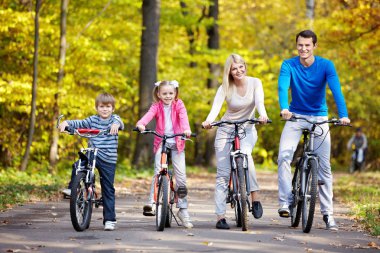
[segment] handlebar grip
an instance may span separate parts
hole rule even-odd
[[[198,135],[196,133],[192,133],[191,136],[192,137],[196,137]]]
[[[268,123],[272,123],[272,120],[268,119],[267,122]]]
[[[74,129],[75,130],[73,127],[67,126],[65,127],[65,131],[66,131],[71,135],[75,134],[74,133]]]
[[[140,130],[136,127],[131,130],[134,131],[140,132]]]

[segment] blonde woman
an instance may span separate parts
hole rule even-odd
[[[227,112],[222,116],[221,120],[242,120],[254,117],[255,109],[260,114],[259,119],[266,123],[268,119],[264,104],[264,94],[262,84],[260,79],[246,75],[247,69],[244,59],[239,54],[231,54],[227,59],[225,63],[223,77],[223,82],[217,91],[211,110],[206,120],[202,123],[203,127],[207,129],[211,128],[210,124],[216,119],[225,100],[227,104]],[[225,218],[227,189],[230,175],[230,163],[229,154],[232,144],[229,138],[233,130],[231,127],[223,126],[218,128],[215,140],[215,148],[217,163],[217,169],[215,195],[215,202],[216,206],[215,211],[217,218],[216,228],[221,229],[229,229],[229,226]],[[250,177],[250,188],[252,203],[252,211],[255,218],[261,218],[263,212],[258,193],[259,189],[256,177],[254,162],[251,154],[257,140],[257,132],[254,125],[247,124],[245,129],[246,135],[241,141],[241,150],[248,155],[248,165]]]

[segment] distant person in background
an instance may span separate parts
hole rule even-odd
[[[361,127],[357,128],[355,133],[350,139],[347,144],[347,149],[353,151],[352,156],[352,160],[350,168],[350,172],[352,173],[356,171],[360,171],[363,169],[365,161],[365,156],[367,149],[367,139],[363,132],[361,128],[359,128]]]

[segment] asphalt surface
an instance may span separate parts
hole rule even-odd
[[[162,232],[156,232],[155,227],[155,217],[146,217],[142,215],[142,207],[147,197],[149,185],[149,180],[130,180],[117,187],[118,198],[116,203],[117,219],[117,229],[113,231],[104,231],[102,221],[102,208],[94,209],[90,228],[83,232],[76,232],[71,225],[68,200],[63,199],[53,202],[45,202],[39,201],[15,207],[0,213],[0,252],[47,252],[51,253],[86,252],[225,252],[380,252],[380,239],[369,235],[350,219],[348,208],[339,203],[335,202],[335,218],[340,228],[338,232],[326,231],[320,212],[316,213],[312,230],[307,234],[303,233],[301,228],[289,228],[290,220],[278,217],[277,210],[277,192],[276,175],[268,172],[259,172],[258,176],[261,189],[261,201],[264,208],[264,216],[260,219],[254,219],[252,215],[249,216],[249,231],[244,232],[235,226],[233,209],[228,208],[227,219],[231,227],[231,230],[219,230],[215,228],[216,219],[214,212],[213,192],[214,186],[214,176],[208,174],[193,176],[188,174],[189,192],[189,210],[194,225],[194,229],[186,229],[173,223],[171,228],[167,228]]]

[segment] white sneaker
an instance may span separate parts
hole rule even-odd
[[[177,213],[178,218],[181,220],[182,224],[185,228],[193,228],[193,224],[191,222],[190,217],[187,213],[187,215],[182,213],[181,208]]]
[[[106,221],[105,223],[104,230],[107,231],[111,231],[115,230],[115,226],[117,222],[115,221]]]
[[[65,189],[61,191],[63,194],[67,196],[71,196],[71,189]]]
[[[328,215],[324,215],[323,218],[323,219],[326,224],[326,229],[328,230],[337,231],[339,230],[338,226],[335,221],[333,217]]]
[[[285,218],[286,218],[290,217],[290,213],[289,206],[285,204],[286,205],[282,205],[278,210],[279,216]]]

